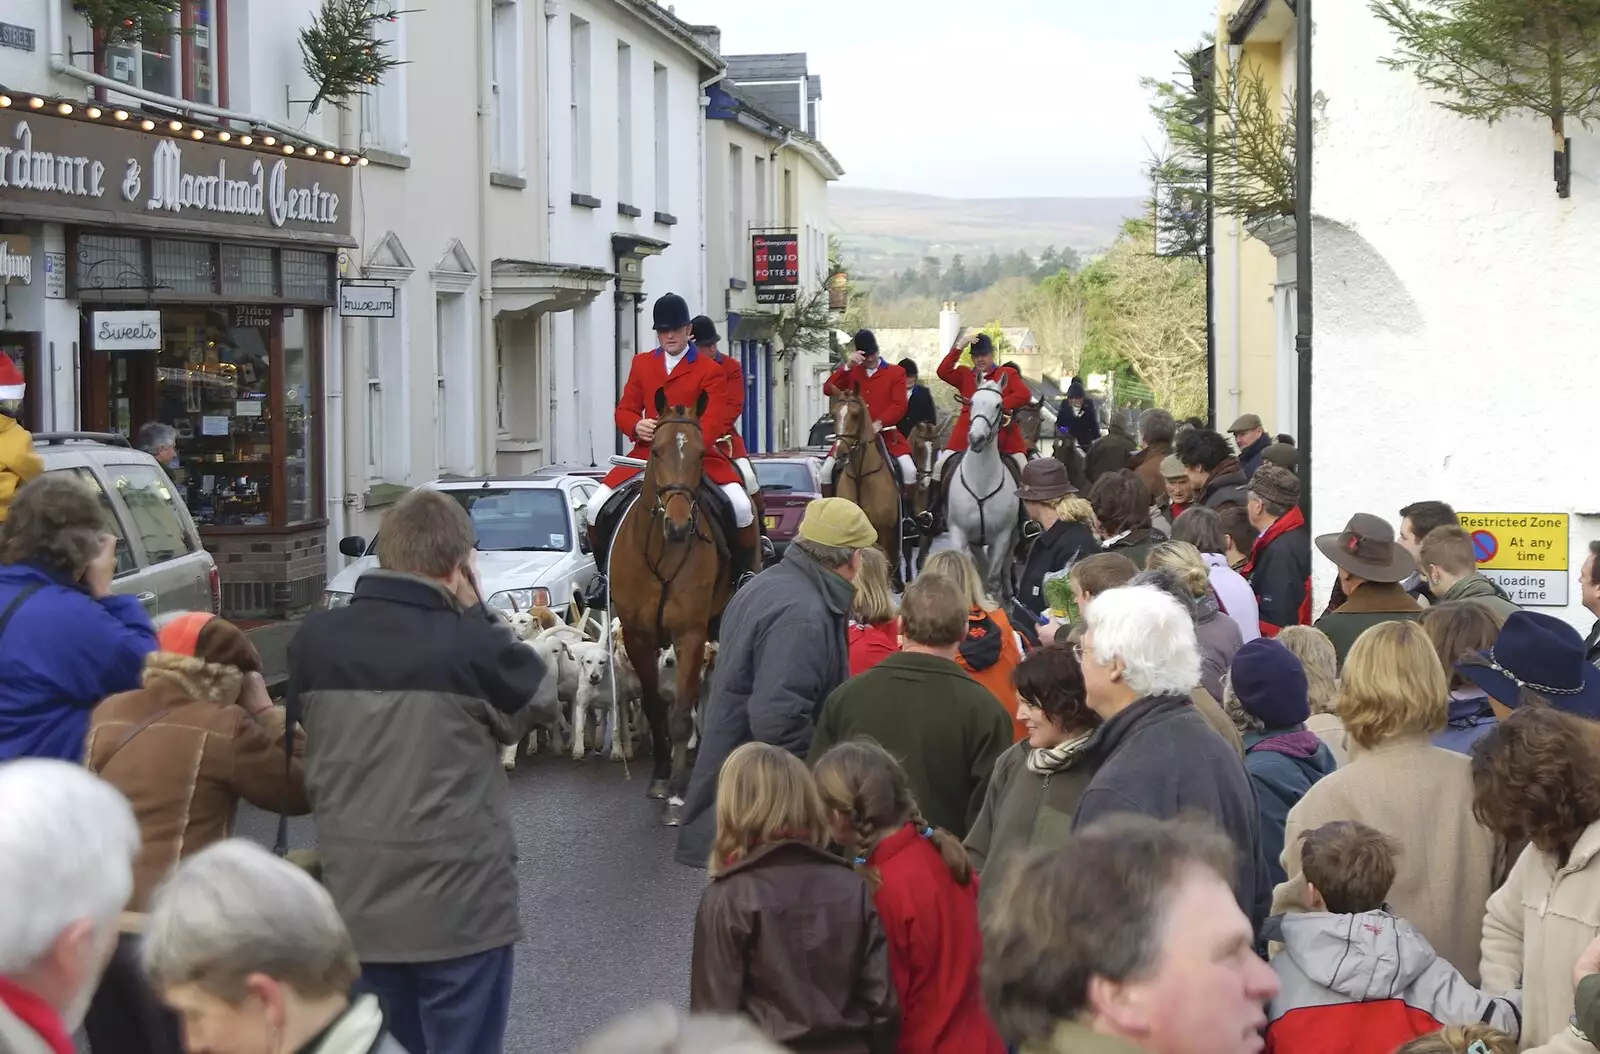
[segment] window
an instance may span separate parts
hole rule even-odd
[[[666,67],[654,63],[653,70],[654,117],[655,211],[670,214],[670,135],[668,79]]]
[[[633,154],[632,49],[628,44],[619,42],[617,47],[616,98],[618,137],[617,144],[617,177],[618,181],[617,198],[620,203],[633,203],[635,199],[634,189]]]
[[[525,161],[522,108],[523,82],[521,3],[516,0],[494,0],[492,28],[492,87],[495,122],[493,149],[493,171],[512,176],[521,176],[525,169]]]
[[[768,160],[758,153],[754,159],[754,205],[753,222],[758,226],[764,226],[769,224],[768,205]]]
[[[764,491],[779,493],[797,493],[804,494],[810,492],[816,483],[807,464],[799,462],[761,460],[754,463],[758,483]]]
[[[361,142],[364,149],[372,148],[398,154],[406,153],[408,146],[406,91],[406,38],[403,19],[392,13],[388,18],[379,18],[373,23],[373,39],[387,45],[387,54],[400,63],[391,69],[361,98]],[[397,0],[378,0],[392,11],[396,9]]]
[[[219,89],[222,83],[220,63],[225,44],[223,24],[219,20],[225,9],[225,0],[187,0],[186,5],[162,20],[152,20],[145,28],[138,43],[108,48],[105,53],[103,73],[112,79],[148,91],[208,104],[226,102]]]
[[[188,531],[177,511],[175,494],[169,478],[158,469],[143,465],[116,465],[107,467],[112,476],[112,482],[129,514],[131,526],[140,539],[147,565],[159,564],[199,550],[199,540]]]
[[[570,534],[568,512],[562,491],[556,488],[473,488],[466,490],[449,489],[442,492],[462,505],[471,519],[476,535],[476,549],[481,552],[542,551],[568,551]]]
[[[119,577],[137,570],[137,562],[133,554],[121,519],[115,510],[99,480],[90,468],[78,467],[71,470],[77,478],[90,487],[99,501],[107,523],[116,540],[115,552],[116,556],[115,577]]]
[[[472,451],[470,425],[473,419],[473,378],[475,373],[470,355],[470,317],[466,308],[467,299],[464,293],[435,290],[434,382],[435,386],[435,438],[436,464],[439,472],[470,472],[478,458]]]
[[[367,386],[365,412],[367,428],[367,472],[369,480],[401,484],[409,482],[406,380],[407,342],[405,283],[401,281],[397,290],[396,316],[391,319],[367,320],[365,350]]]
[[[320,317],[320,313],[289,307],[284,312],[281,332],[283,384],[282,410],[285,440],[284,462],[285,517],[288,524],[305,523],[320,517],[316,466],[322,462],[316,446],[315,412],[319,403],[311,347],[313,317]]]
[[[782,207],[783,211],[782,226],[792,228],[795,224],[795,206],[793,180],[793,170],[785,167],[783,171],[782,190]]]
[[[448,441],[451,416],[448,411],[449,390],[447,386],[447,349],[450,339],[447,317],[447,298],[442,295],[436,295],[435,361],[434,365],[436,388],[436,461],[441,472],[445,469],[448,457]]]
[[[571,21],[570,91],[572,150],[572,192],[589,194],[591,174],[591,125],[592,119],[590,89],[590,28],[588,23],[574,16]]]
[[[747,236],[743,191],[743,149],[736,145],[729,145],[727,180],[729,212],[730,248],[730,275],[746,279],[749,270],[750,248]]]

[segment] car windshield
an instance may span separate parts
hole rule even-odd
[[[472,520],[476,534],[477,549],[481,551],[567,551],[570,547],[570,520],[563,492],[555,488],[522,488],[500,489],[488,487],[442,491],[463,506]]]
[[[754,465],[758,482],[763,490],[808,493],[814,491],[816,486],[809,468],[806,464],[797,462],[757,461]]]

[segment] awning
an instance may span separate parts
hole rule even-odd
[[[596,299],[616,277],[614,273],[595,267],[539,261],[497,259],[492,262],[491,283],[495,313],[519,314],[524,313],[544,314],[571,310]]]

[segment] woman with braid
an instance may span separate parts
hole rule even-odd
[[[1001,1054],[1005,1048],[986,1011],[980,988],[981,941],[977,907],[978,879],[959,840],[946,830],[931,826],[921,814],[901,765],[885,750],[870,739],[853,739],[834,746],[817,762],[813,773],[832,836],[866,878],[888,942],[890,974],[899,997],[902,1018],[896,1054]]]

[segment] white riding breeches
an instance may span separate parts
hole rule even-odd
[[[895,458],[902,484],[909,484],[915,482],[917,477],[917,471],[912,458],[908,455],[900,455]],[[822,479],[826,481],[832,479],[836,464],[836,457],[830,454],[823,462],[820,470]]]
[[[933,477],[937,480],[942,480],[944,466],[954,451],[946,448],[938,454],[933,473]],[[1026,454],[1007,455],[1020,471],[1026,468],[1027,460]]]
[[[719,488],[726,497],[732,507],[736,526],[742,528],[750,526],[754,521],[754,507],[744,484],[721,484]],[[589,500],[585,510],[585,518],[589,526],[593,526],[601,510],[615,491],[602,484]]]
[[[761,487],[753,466],[747,458],[739,458],[734,460],[735,465],[744,481],[745,489],[748,495],[752,496],[760,492]]]

